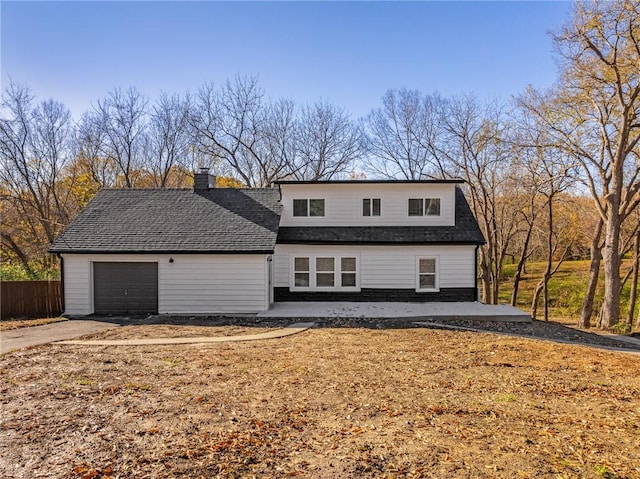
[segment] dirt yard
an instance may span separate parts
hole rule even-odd
[[[419,329],[319,328],[277,340],[178,346],[124,347],[45,345],[0,356],[1,430],[0,435],[0,478],[181,478],[299,477],[318,478],[380,477],[433,478],[640,478],[640,355],[481,333]],[[123,327],[100,334],[101,338],[156,336],[160,334],[193,335],[198,331],[168,325]],[[259,332],[252,327],[209,327],[210,336]]]

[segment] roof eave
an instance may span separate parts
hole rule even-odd
[[[370,180],[278,180],[273,183],[280,185],[285,184],[412,184],[462,184],[466,182],[461,179],[438,179],[416,180],[376,180],[372,179]]]
[[[453,245],[457,246],[466,245],[473,245],[473,246],[486,244],[486,241],[419,241],[352,241],[330,240],[278,240],[277,244],[294,244],[317,245],[362,245],[366,246],[371,245],[386,246],[409,245],[427,245],[440,246]]]
[[[111,249],[107,250],[91,249],[49,249],[49,252],[55,254],[177,254],[259,254],[274,254],[274,249],[254,250],[170,250],[115,250]]]

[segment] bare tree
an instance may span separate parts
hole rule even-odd
[[[284,178],[295,173],[298,168],[299,152],[298,123],[296,116],[296,104],[290,99],[281,99],[269,103],[265,108],[264,124],[265,136],[262,151],[271,166],[273,180]]]
[[[610,328],[619,320],[621,284],[620,273],[620,232],[622,223],[640,203],[640,164],[638,150],[640,138],[640,26],[640,4],[631,0],[620,0],[607,2],[576,3],[571,21],[553,38],[562,60],[562,77],[558,88],[549,95],[531,95],[527,105],[546,125],[555,142],[580,163],[585,184],[593,197],[595,207],[603,220],[604,240],[602,255],[604,265],[605,289],[601,323],[603,328]]]
[[[354,162],[361,157],[363,150],[363,142],[359,128],[354,124],[345,110],[326,102],[319,102],[302,109],[298,124],[297,137],[299,167],[295,170],[294,175],[297,179],[310,180],[331,179],[352,171]]]
[[[94,182],[101,187],[112,187],[116,185],[118,180],[119,169],[114,159],[106,155],[104,146],[106,141],[106,135],[101,116],[93,112],[85,112],[82,116],[76,130],[75,144],[77,160],[83,163],[83,165],[90,174]]]
[[[558,270],[566,258],[569,251],[571,243],[567,244],[557,263],[554,268],[553,261],[561,244],[554,214],[559,195],[572,185],[571,173],[572,165],[558,150],[537,146],[535,159],[529,163],[532,175],[538,179],[538,191],[543,197],[547,215],[544,230],[546,237],[546,265],[541,279],[535,288],[532,300],[531,313],[532,318],[537,318],[538,299],[542,291],[543,297],[544,320],[549,321],[549,291],[548,284],[550,279]]]
[[[471,208],[479,222],[487,243],[480,249],[480,277],[482,284],[482,300],[487,303],[497,303],[502,268],[507,249],[517,231],[515,213],[506,200],[506,193],[508,189],[511,152],[512,145],[504,139],[508,136],[506,120],[501,106],[494,103],[481,104],[477,99],[470,95],[451,99],[441,118],[444,131],[444,140],[439,145],[436,151],[443,160],[438,163],[453,176],[460,176],[466,181]]]
[[[538,189],[535,184],[535,178],[531,178],[526,167],[526,157],[522,158],[516,156],[516,163],[512,167],[509,182],[509,196],[513,202],[512,207],[516,210],[515,221],[517,229],[514,235],[514,240],[520,238],[519,257],[512,283],[512,291],[510,304],[515,307],[517,303],[520,284],[527,262],[535,251],[531,246],[532,235],[537,224],[541,208]]]
[[[192,123],[197,133],[198,143],[202,152],[209,156],[214,163],[221,160],[229,165],[247,187],[266,186],[278,178],[279,165],[272,164],[272,158],[265,155],[266,145],[266,129],[263,102],[264,92],[259,88],[257,77],[238,77],[233,82],[229,81],[217,91],[212,83],[204,86],[198,91],[196,108],[192,117]]]
[[[444,166],[440,163],[436,148],[442,134],[441,113],[445,103],[438,95],[425,95],[416,90],[388,90],[383,98],[383,106],[372,111],[366,118],[364,122],[370,160],[366,167],[371,173],[388,178],[418,179],[431,178],[442,178],[446,172]]]
[[[73,127],[69,110],[59,102],[48,100],[37,103],[28,88],[10,83],[2,98],[1,109],[7,114],[0,119],[0,155],[1,159],[0,182],[4,212],[2,234],[2,246],[12,252],[23,264],[26,270],[30,272],[29,260],[35,257],[45,258],[48,246],[71,217],[68,192],[58,187],[64,169],[71,159],[71,143]]]
[[[92,115],[94,124],[93,128],[101,128],[101,147],[103,156],[115,162],[122,177],[123,186],[130,188],[135,186],[135,171],[143,166],[143,150],[147,125],[147,110],[148,100],[136,88],[131,88],[125,92],[120,89],[115,89],[104,98],[98,101]]]
[[[193,137],[189,120],[191,116],[191,98],[188,93],[183,96],[162,94],[156,103],[151,107],[144,151],[145,165],[151,172],[156,187],[182,186],[188,166],[183,164],[189,157],[190,151],[193,145]],[[182,166],[181,175],[176,169]]]

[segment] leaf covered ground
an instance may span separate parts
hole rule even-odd
[[[111,478],[362,477],[532,478],[537,477],[640,478],[640,355],[479,333],[421,329],[323,328],[276,340],[195,345],[136,347],[45,345],[0,356],[0,478]],[[135,326],[127,334],[143,337],[150,326]],[[178,336],[180,326],[170,326]]]

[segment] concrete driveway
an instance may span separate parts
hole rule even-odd
[[[38,326],[28,327],[5,331],[0,332],[0,355],[13,350],[44,344],[56,341],[67,340],[86,335],[98,333],[108,329],[114,328],[120,326],[116,323],[87,320],[67,320],[65,321]]]

